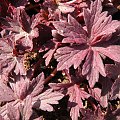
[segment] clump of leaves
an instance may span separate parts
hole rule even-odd
[[[58,100],[60,100],[64,96],[62,93],[51,90],[53,89],[44,90],[44,74],[42,73],[39,75],[31,81],[28,79],[18,75],[19,76],[15,76],[14,80],[17,82],[10,82],[10,87],[1,82],[0,85],[0,97],[1,95],[0,101],[3,102],[9,102],[0,108],[0,113],[3,117],[7,119],[7,116],[9,119],[13,119],[13,116],[8,115],[11,114],[13,114],[14,110],[17,109],[16,114],[14,114],[15,120],[19,119],[20,119],[20,114],[22,114],[22,118],[26,119],[24,120],[30,119],[31,116],[33,112],[32,108],[41,109],[45,111],[53,111],[53,106],[52,108],[51,104],[58,104]],[[13,107],[13,108],[10,112],[9,109],[9,105]],[[18,116],[15,115],[17,114]],[[17,119],[16,118],[17,116]]]
[[[13,1],[3,0],[0,4],[0,71],[0,120],[43,120],[44,112],[47,116],[48,112],[54,117],[48,115],[47,119],[61,119],[61,113],[64,113],[63,107],[69,114],[69,118],[67,114],[64,119],[68,119],[77,120],[79,119],[84,120],[119,120],[120,118],[120,77],[120,23],[119,18],[114,14],[119,14],[119,10],[115,10],[115,6],[119,6],[119,2],[115,0],[112,1],[108,0],[44,0],[19,0]],[[63,106],[59,104],[59,100],[63,101],[66,100]],[[113,15],[116,20],[112,20],[112,15]]]

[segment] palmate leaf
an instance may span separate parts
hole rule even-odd
[[[70,43],[70,46],[69,46],[58,48],[55,54],[55,57],[59,63],[58,62],[57,69],[59,70],[68,69],[73,65],[75,69],[81,64],[84,59],[85,61],[82,67],[82,74],[86,77],[89,82],[90,87],[93,87],[98,80],[99,78],[99,72],[102,76],[106,77],[106,75],[104,65],[102,60],[102,56],[104,55],[117,62],[120,62],[120,46],[118,45],[111,45],[115,42],[112,42],[110,45],[110,40],[114,41],[114,38],[112,38],[112,34],[116,32],[117,28],[120,26],[120,22],[116,20],[112,20],[112,19],[111,15],[107,16],[107,12],[102,12],[102,7],[101,2],[100,0],[96,0],[96,1],[91,3],[91,5],[90,9],[84,9],[84,17],[86,28],[86,32],[79,23],[70,15],[68,15],[68,21],[57,21],[53,22],[54,27],[55,27],[59,34],[63,36],[64,37],[62,42],[65,43]]]
[[[2,26],[3,29],[8,30],[14,35],[15,43],[17,44],[21,44],[21,46],[22,46],[26,49],[28,50],[29,49],[31,50],[33,47],[33,38],[37,38],[39,36],[39,32],[37,27],[36,27],[40,22],[39,17],[39,13],[35,16],[33,16],[30,20],[30,18],[27,14],[23,8],[16,8],[13,13],[14,13],[12,17],[13,17],[12,19],[9,17],[4,18],[0,18],[0,19]]]
[[[33,104],[33,108],[42,109],[40,110],[49,111],[53,111],[53,106],[52,108],[51,104],[58,104],[58,100],[62,99],[64,95],[59,92],[53,92],[53,90],[51,89],[46,90],[44,93],[42,93],[36,97],[35,96],[34,101],[36,101],[34,105]]]
[[[89,98],[90,96],[90,94],[89,94],[80,88],[80,86],[76,84],[72,83],[50,83],[50,85],[49,83],[50,87],[56,90],[60,90],[63,91],[64,94],[64,90],[65,92],[67,88],[67,92],[66,95],[69,95],[68,105],[68,109],[70,109],[70,115],[72,119],[73,120],[78,120],[78,117],[80,117],[80,112],[83,107],[84,109],[83,100],[84,100]]]
[[[54,104],[58,104],[58,101],[64,97],[64,95],[63,94],[59,92],[53,91],[53,89],[50,89],[44,90],[44,74],[42,73],[35,78],[31,81],[27,77],[18,75],[19,76],[14,77],[15,81],[13,82],[8,82],[10,83],[10,87],[1,82],[2,88],[1,86],[0,92],[2,95],[1,99],[0,101],[3,102],[8,101],[8,105],[10,103],[13,107],[15,109],[18,109],[19,107],[19,112],[25,120],[29,120],[29,119],[33,113],[33,109],[31,108],[35,108],[40,109],[46,111],[53,111],[53,107],[50,105]],[[8,118],[9,117],[15,117],[15,115],[14,110],[12,111],[10,111],[11,108],[7,108],[6,104],[0,108],[0,113],[4,119]],[[4,95],[4,99],[3,97]]]
[[[0,75],[1,79],[7,80],[7,78],[12,70],[16,73],[14,74],[18,74],[20,73],[22,75],[26,75],[26,71],[23,63],[24,60],[23,55],[18,55],[16,50],[14,46],[14,39],[13,41],[11,36],[8,36],[7,38],[2,38],[0,40]],[[10,37],[9,39],[8,37]]]
[[[84,108],[82,100],[86,100],[85,99],[90,97],[90,95],[88,93],[81,89],[76,85],[69,87],[68,90],[67,94],[71,97],[69,99],[68,108],[72,109],[70,111],[70,115],[72,119],[73,120],[78,120],[78,117],[80,117],[80,113],[79,113],[81,108]]]

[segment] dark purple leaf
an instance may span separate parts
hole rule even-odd
[[[102,80],[100,80],[101,85],[102,83],[102,87],[101,94],[100,103],[102,107],[107,107],[108,105],[108,101],[110,97],[111,88],[113,83],[111,80],[112,79],[106,78],[102,78]],[[109,83],[109,84],[108,85],[108,83]]]
[[[106,63],[105,68],[107,75],[107,77],[114,79],[115,79],[119,76],[117,75],[120,75],[120,63],[117,63],[116,61],[115,65],[113,64],[107,64]]]
[[[110,105],[107,110],[107,114],[105,116],[105,120],[119,120],[120,118],[120,108],[117,108],[117,109],[113,111],[110,107]]]
[[[99,106],[95,111],[89,110],[91,109],[83,110],[82,112],[83,117],[84,116],[82,120],[104,120],[104,116]]]
[[[118,80],[117,78],[112,86],[111,91],[111,98],[112,100],[118,98],[120,99],[120,78],[118,78]]]

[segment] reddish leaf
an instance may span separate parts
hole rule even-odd
[[[82,64],[81,63],[84,59],[88,51],[88,49],[85,49],[85,48],[81,46],[80,48],[77,46],[78,47],[75,46],[71,47],[64,47],[57,49],[55,56],[55,57],[59,63],[58,64],[57,69],[60,70],[67,69],[72,66],[73,63],[75,69],[80,65],[78,64]]]
[[[111,88],[113,83],[112,83],[111,79],[105,78],[104,78],[100,81],[102,85],[102,88],[101,94],[100,103],[102,107],[107,107],[108,105],[108,101],[110,97]],[[108,85],[108,83],[109,83],[109,84]]]
[[[90,51],[87,56],[86,59],[86,60],[83,66],[82,73],[83,75],[87,75],[87,80],[88,78],[90,87],[93,87],[96,82],[98,82],[99,76],[99,72],[102,76],[106,76],[106,75],[103,63],[101,58],[97,51],[92,52]]]
[[[64,96],[64,95],[59,92],[51,92],[54,90],[51,89],[49,89],[47,90],[36,97],[34,98],[35,104],[34,103],[33,107],[38,108],[45,111],[53,111],[53,106],[52,108],[51,104],[58,104],[58,100],[62,99]]]
[[[6,81],[8,76],[12,70],[17,74],[25,75],[26,73],[26,71],[23,64],[24,59],[22,55],[19,55],[18,57],[17,51],[14,47],[14,40],[11,39],[13,38],[1,38],[0,41],[0,74],[3,78],[4,75]],[[10,35],[9,37],[11,37]]]
[[[85,61],[82,67],[82,74],[86,76],[87,80],[89,80],[89,83],[90,87],[94,87],[95,83],[98,82],[99,76],[99,72],[102,76],[106,76],[104,65],[101,57],[104,55],[110,58],[115,61],[120,62],[120,46],[118,45],[112,45],[108,42],[111,38],[113,33],[115,33],[118,27],[120,26],[119,21],[114,20],[113,21],[111,16],[107,16],[107,12],[102,12],[102,8],[101,1],[97,0],[93,2],[92,1],[90,9],[84,9],[84,16],[85,24],[87,28],[86,32],[79,23],[70,15],[68,15],[68,22],[64,21],[57,21],[53,22],[54,27],[57,29],[58,33],[64,37],[62,42],[65,43],[69,43],[70,45],[71,46],[58,48],[55,54],[55,57],[59,63],[58,63],[57,68],[58,70],[69,69],[73,64],[74,68],[76,68],[81,64],[84,59]]]
[[[32,92],[31,91],[31,96],[34,97],[40,94],[42,91],[44,87],[44,74],[43,73],[39,74],[34,80],[33,78],[33,81],[30,86],[30,90],[32,85],[33,88],[33,84],[34,86],[34,88]],[[34,84],[35,84],[34,81],[35,83],[36,81],[36,87]]]
[[[0,82],[0,102],[2,102],[11,101],[15,99],[13,91],[8,87],[7,88],[7,84],[6,86],[3,82]]]
[[[12,104],[8,103],[10,104],[7,104],[7,111],[8,113],[7,114],[10,120],[19,120],[20,118],[20,116],[18,108],[15,108]]]
[[[31,96],[27,96],[27,97],[24,102],[23,113],[22,114],[22,118],[25,120],[29,120],[31,116],[33,111],[32,108],[32,100]]]
[[[115,65],[113,64],[107,64],[106,63],[105,68],[107,75],[107,77],[114,79],[115,79],[119,76],[117,75],[120,75],[120,63],[117,63],[116,61]]]
[[[83,118],[82,120],[105,120],[104,117],[104,116],[99,106],[97,109],[98,110],[92,111],[89,109],[85,110],[84,109],[82,113],[84,117]]]
[[[31,19],[30,18],[26,13],[24,9],[20,8],[16,8],[18,9],[15,9],[13,17],[13,19],[12,19],[8,17],[6,19],[2,19],[2,17],[0,20],[3,25],[3,29],[5,29],[11,31],[13,33],[15,41],[15,43],[21,44],[21,47],[22,45],[25,49],[29,49],[32,50],[33,48],[33,38],[35,38],[39,36],[39,32],[37,27],[36,26],[40,23],[39,18],[39,14],[34,17]]]
[[[107,110],[107,114],[105,116],[105,120],[119,120],[120,118],[120,108],[117,109],[113,111],[110,107],[110,105]]]
[[[43,58],[47,58],[45,60],[46,67],[48,65],[54,54],[57,48],[59,43],[56,43],[55,47],[49,50],[43,57]]]
[[[82,100],[86,100],[85,99],[90,97],[90,95],[83,90],[82,90],[76,85],[69,87],[68,90],[67,94],[70,96],[68,106],[71,110],[70,111],[70,115],[72,119],[73,120],[77,120],[78,118],[79,117],[80,117],[79,111],[80,113],[80,108],[84,108]]]
[[[108,57],[117,62],[120,62],[120,46],[116,45],[112,45],[104,48],[102,47],[95,47],[96,50]]]
[[[118,98],[120,99],[120,78],[116,79],[111,89],[111,98],[112,100]]]

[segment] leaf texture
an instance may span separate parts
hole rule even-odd
[[[53,111],[53,106],[52,108],[51,104],[58,104],[58,100],[62,99],[64,96],[64,95],[59,92],[51,92],[54,90],[50,89],[47,90],[35,98],[33,99],[36,100],[35,104],[32,106],[36,108],[37,107],[38,108],[39,106],[39,109],[46,111]]]
[[[112,37],[112,34],[116,32],[116,31],[120,25],[120,22],[116,20],[112,20],[112,19],[111,15],[107,16],[107,12],[102,12],[102,8],[101,1],[99,0],[95,0],[97,1],[91,2],[91,6],[90,9],[84,9],[84,17],[85,25],[87,25],[83,28],[71,15],[68,15],[68,20],[61,21],[57,21],[53,22],[53,24],[56,29],[58,33],[64,37],[62,41],[64,43],[68,43],[71,45],[63,47],[57,49],[55,54],[55,58],[56,58],[58,62],[57,69],[60,70],[68,69],[73,65],[75,69],[81,65],[82,63],[82,74],[87,77],[86,78],[89,82],[90,87],[94,87],[95,83],[98,82],[99,77],[99,73],[100,74],[105,77],[106,77],[105,69],[104,66],[103,61],[102,59],[103,55],[108,57],[113,60],[117,62],[120,62],[120,56],[119,54],[120,50],[120,46],[118,45],[113,45],[108,42],[112,39],[113,42],[115,40]]]

